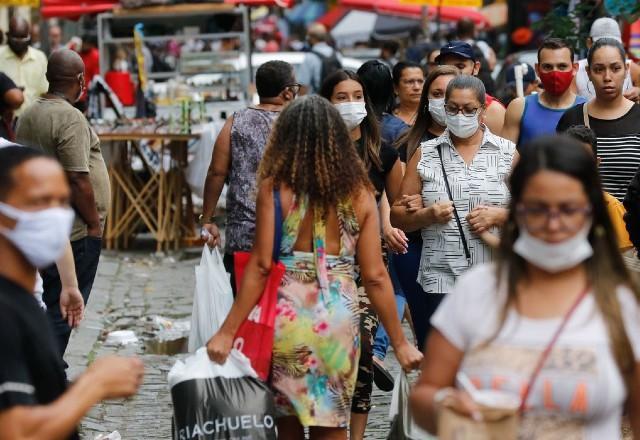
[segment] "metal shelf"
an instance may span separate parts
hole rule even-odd
[[[232,32],[230,33],[211,33],[205,34],[183,35],[150,36],[146,36],[141,39],[145,42],[160,42],[173,40],[180,41],[186,41],[194,39],[207,40],[207,39],[216,40],[228,38],[244,38],[244,33]],[[133,43],[134,41],[133,37],[108,37],[103,39],[103,44],[110,44]]]
[[[114,13],[104,13],[98,15],[97,29],[98,33],[98,43],[100,54],[100,71],[103,76],[110,67],[112,59],[112,49],[119,44],[128,45],[134,43],[133,34],[129,37],[113,37],[113,31],[116,27],[124,29],[136,20],[150,19],[155,25],[164,25],[167,30],[165,35],[151,35],[143,37],[143,41],[148,43],[174,41],[183,42],[193,39],[205,40],[209,42],[232,38],[240,40],[240,50],[227,52],[247,60],[251,60],[250,23],[248,9],[243,6],[235,6],[222,3],[203,3],[143,8],[134,10],[118,10]],[[245,93],[252,79],[252,66],[247,62],[247,66],[236,71],[215,70],[217,65],[203,66],[203,71],[188,73],[180,70],[169,72],[149,72],[148,79],[163,80],[180,76],[184,78],[188,78],[202,74],[220,74],[232,82],[231,91],[235,93]],[[199,19],[211,19],[216,15],[237,15],[242,21],[242,31],[238,31],[234,28],[227,32],[212,33]],[[183,26],[199,23],[200,29],[209,32],[197,34],[174,34],[170,32],[181,32]],[[235,85],[236,78],[240,78],[239,84]],[[247,103],[243,100],[241,105]]]

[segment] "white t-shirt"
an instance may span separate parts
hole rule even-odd
[[[527,403],[528,407],[520,427],[519,439],[619,439],[623,404],[626,398],[625,386],[610,349],[608,333],[593,296],[588,294],[577,308],[564,329],[535,383]],[[541,355],[562,321],[562,317],[550,319],[532,319],[521,316],[512,308],[508,313],[506,321],[495,340],[486,344],[495,334],[504,302],[506,291],[496,289],[496,268],[492,263],[474,267],[461,276],[453,292],[447,296],[433,317],[431,322],[452,344],[465,353],[461,368],[480,389],[498,389],[517,394],[522,393]],[[635,359],[640,361],[640,307],[629,289],[620,286],[616,291],[620,302],[625,328],[634,350]]]

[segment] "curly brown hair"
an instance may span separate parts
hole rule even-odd
[[[258,171],[258,180],[273,179],[274,186],[285,185],[289,186],[297,196],[308,196],[310,205],[318,207],[334,206],[364,188],[371,190],[369,179],[363,164],[350,137],[349,132],[339,113],[331,103],[318,96],[307,96],[296,100],[285,108],[276,121]]]

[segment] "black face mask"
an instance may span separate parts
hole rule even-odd
[[[20,56],[24,55],[27,51],[29,47],[30,42],[30,38],[25,40],[21,39],[17,39],[10,37],[8,39],[8,45],[11,49],[16,55]]]

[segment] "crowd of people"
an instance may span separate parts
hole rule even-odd
[[[228,118],[216,139],[204,190],[201,234],[209,247],[222,246],[235,300],[226,321],[206,345],[210,360],[223,364],[230,353],[235,335],[261,296],[276,254],[286,270],[278,290],[270,385],[274,393],[280,439],[315,439],[365,439],[374,382],[384,392],[393,389],[394,379],[384,366],[389,346],[404,371],[422,369],[409,401],[417,424],[436,434],[438,414],[443,404],[482,424],[479,404],[457,386],[456,375],[464,372],[476,388],[509,392],[520,397],[519,438],[620,438],[624,415],[635,435],[640,437],[640,290],[626,263],[637,261],[640,236],[640,114],[636,65],[628,59],[616,21],[602,17],[593,23],[586,60],[577,62],[573,48],[560,38],[547,38],[540,44],[534,77],[523,75],[523,94],[505,105],[486,91],[494,87],[482,71],[496,63],[495,53],[462,23],[457,38],[426,54],[422,63],[396,58],[397,45],[385,45],[386,57],[364,63],[357,72],[341,69],[339,53],[329,45],[326,29],[317,23],[309,28],[310,50],[300,71],[283,61],[269,61],[258,68],[254,79],[259,101]],[[16,127],[7,118],[0,152],[0,335],[0,438],[78,438],[76,426],[91,406],[102,399],[131,396],[141,384],[144,367],[139,360],[114,357],[97,360],[69,387],[63,358],[71,330],[81,320],[96,274],[111,191],[98,137],[75,105],[85,93],[86,65],[76,52],[60,47],[46,60],[30,44],[24,21],[13,19],[6,47],[0,48],[0,84],[8,84],[2,101],[18,115]],[[251,252],[242,280],[234,279],[235,252]],[[225,229],[215,211],[226,183],[228,187]],[[406,319],[414,338],[407,338],[400,323]]]
[[[632,121],[639,121],[632,65],[622,47],[620,29],[605,17],[594,22],[586,62],[576,61],[573,48],[560,38],[546,38],[539,47],[533,78],[524,76],[523,95],[505,105],[487,93],[477,46],[469,39],[447,42],[423,64],[386,58],[367,62],[356,72],[336,68],[323,77],[332,50],[320,25],[310,28],[310,42],[325,53],[306,55],[315,61],[295,79],[293,70],[266,63],[255,73],[260,105],[236,113],[226,122],[244,135],[218,137],[207,181],[203,225],[211,246],[222,243],[214,210],[224,179],[230,181],[228,199],[246,198],[242,208],[227,211],[227,226],[246,221],[255,235],[240,250],[253,252],[250,266],[227,321],[207,345],[211,359],[222,363],[230,351],[234,333],[259,297],[272,262],[274,197],[281,197],[285,236],[280,249],[288,270],[278,294],[272,385],[281,422],[278,431],[287,438],[303,438],[303,427],[308,427],[311,438],[364,438],[373,382],[384,391],[393,388],[393,378],[383,365],[390,344],[405,371],[420,363],[422,372],[410,399],[416,422],[435,433],[439,405],[446,403],[472,418],[481,418],[477,403],[456,387],[456,373],[465,372],[477,388],[507,391],[522,397],[520,434],[524,439],[558,435],[619,439],[625,410],[635,435],[640,435],[637,387],[640,348],[639,293],[624,262],[636,259],[639,130]],[[283,110],[257,133],[241,127],[245,118],[276,97]],[[409,351],[398,326],[407,317],[420,353]],[[580,91],[586,74],[591,95]],[[320,335],[336,344],[328,352]],[[397,307],[391,307],[389,293],[395,293]],[[343,353],[339,369],[335,352]],[[238,178],[251,185],[233,185]]]

